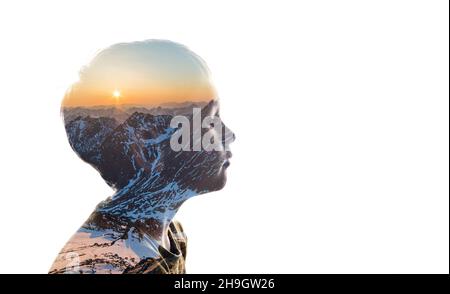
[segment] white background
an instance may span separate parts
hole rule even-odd
[[[207,60],[223,104],[221,110],[225,123],[237,134],[227,187],[222,191],[195,198],[184,204],[176,218],[183,223],[189,239],[187,269],[189,273],[449,273],[449,83],[448,1],[122,1],[79,1],[2,1],[0,5],[0,198],[0,273],[45,273],[64,244],[85,220],[97,203],[113,193],[96,172],[76,157],[69,147],[59,115],[60,102],[67,87],[77,79],[78,70],[101,49],[114,43],[155,38],[169,39],[186,45]]]

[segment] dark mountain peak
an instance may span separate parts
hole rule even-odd
[[[130,126],[136,127],[140,124],[149,122],[153,122],[155,117],[154,115],[147,113],[139,112],[135,111],[134,113],[130,115],[130,117],[124,123]]]
[[[89,163],[94,164],[98,163],[100,154],[100,146],[107,136],[111,134],[118,125],[117,121],[113,118],[105,117],[100,117],[96,118],[88,116],[86,117],[79,116],[65,125],[66,130],[70,144],[74,151],[84,160]]]

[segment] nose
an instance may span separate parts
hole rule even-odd
[[[225,131],[224,138],[224,142],[225,150],[229,151],[229,144],[230,144],[235,141],[236,137],[235,133],[231,131],[228,127],[225,127],[224,133]]]
[[[230,143],[235,141],[236,137],[235,133],[233,132],[231,132],[232,134],[231,142]]]

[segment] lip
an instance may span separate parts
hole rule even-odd
[[[227,160],[223,163],[223,167],[226,168],[230,166],[230,162],[231,161]]]

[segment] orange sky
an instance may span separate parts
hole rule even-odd
[[[120,105],[130,104],[145,105],[157,105],[170,102],[205,101],[215,98],[215,91],[210,80],[209,73],[206,65],[200,58],[183,46],[169,41],[146,41],[140,42],[113,45],[99,53],[90,64],[82,69],[80,73],[80,80],[67,91],[62,104],[67,107],[77,106]]]

